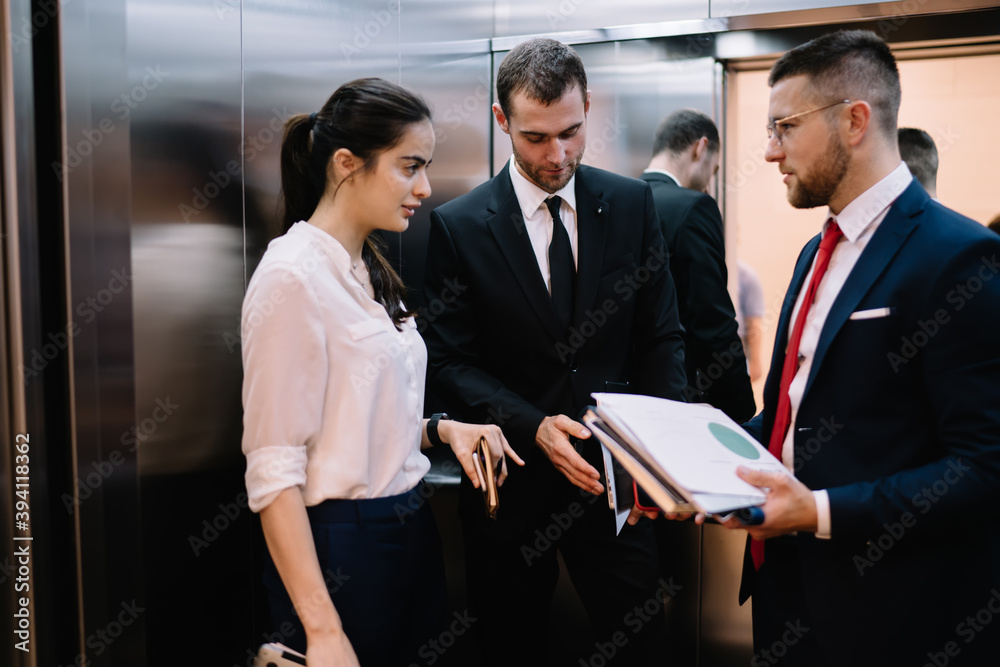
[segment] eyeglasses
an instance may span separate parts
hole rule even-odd
[[[766,127],[768,140],[775,138],[780,147],[784,134],[787,130],[778,129],[780,125],[790,120],[801,117],[814,112],[823,110],[839,104],[849,104],[852,100],[844,99],[819,107],[777,119],[771,120]]]

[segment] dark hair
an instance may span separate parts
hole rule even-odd
[[[995,215],[987,225],[989,229],[999,234],[1000,234],[1000,214]]]
[[[282,231],[286,232],[295,222],[311,218],[327,188],[333,186],[328,180],[328,166],[335,151],[344,147],[365,162],[359,171],[367,171],[374,166],[379,155],[397,144],[410,125],[431,119],[430,109],[419,96],[397,85],[378,78],[365,78],[346,83],[336,90],[318,113],[296,115],[286,122],[281,153],[281,179],[283,202]],[[363,246],[362,257],[368,269],[376,300],[383,305],[397,327],[413,313],[402,304],[407,288],[379,249],[385,245],[378,235],[370,235]]]
[[[703,137],[707,137],[709,151],[713,153],[719,150],[720,142],[717,126],[711,118],[702,112],[692,109],[682,109],[672,113],[663,120],[658,127],[654,138],[653,151],[654,156],[666,151],[676,155],[687,149]]]
[[[535,38],[521,43],[514,47],[502,61],[497,74],[497,99],[505,115],[511,117],[511,99],[516,93],[524,91],[528,98],[548,105],[562,97],[564,93],[575,85],[579,85],[582,97],[586,101],[587,79],[585,70],[579,55],[569,46],[553,39]]]
[[[807,75],[820,105],[841,99],[864,100],[871,105],[875,122],[887,138],[895,133],[901,94],[898,70],[894,56],[886,43],[872,32],[859,30],[846,30],[827,34],[788,51],[772,67],[767,85],[772,86],[783,79],[798,75]]]
[[[898,141],[901,158],[907,165],[914,177],[927,189],[936,188],[936,179],[939,162],[938,153],[933,139],[926,131],[916,128],[899,128],[898,133]]]

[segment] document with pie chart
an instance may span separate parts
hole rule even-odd
[[[664,511],[700,511],[712,514],[728,513],[740,508],[764,504],[765,493],[737,477],[736,468],[741,465],[759,470],[788,472],[784,465],[722,411],[705,404],[691,404],[646,396],[608,393],[594,393],[597,406],[587,411],[584,421],[601,443]]]

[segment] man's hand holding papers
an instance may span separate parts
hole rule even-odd
[[[690,404],[645,396],[614,394],[593,394],[598,404],[585,416],[584,421],[626,470],[666,513],[669,518],[695,518],[697,523],[703,523],[707,514],[725,515],[737,509],[763,505],[767,499],[766,492],[737,475],[737,468],[746,467],[762,473],[788,475],[783,465],[722,412],[710,406]],[[633,509],[629,516],[629,523],[635,523],[645,512]]]
[[[760,471],[740,466],[737,470],[737,475],[745,481],[766,491],[766,502],[760,506],[764,513],[764,522],[754,526],[747,526],[732,516],[722,523],[729,529],[746,529],[754,539],[765,539],[798,531],[817,532],[817,513],[812,491],[789,473],[780,471],[770,472]]]

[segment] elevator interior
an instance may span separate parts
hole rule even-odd
[[[362,76],[381,76],[419,91],[433,105],[437,143],[431,175],[434,192],[403,235],[389,235],[390,251],[418,309],[430,210],[489,178],[511,154],[506,136],[495,131],[490,109],[496,68],[506,52],[527,35],[545,34],[573,44],[584,60],[593,94],[585,163],[636,177],[648,162],[653,130],[662,117],[681,106],[709,112],[723,130],[724,167],[713,189],[726,218],[730,265],[742,254],[789,271],[802,239],[787,239],[792,257],[760,254],[768,217],[750,195],[775,172],[754,151],[764,137],[760,77],[778,53],[834,27],[862,27],[881,32],[906,62],[951,62],[959,58],[996,58],[1000,47],[1000,3],[933,0],[845,5],[832,1],[672,0],[668,2],[572,0],[296,0],[61,0],[57,2],[10,0],[4,3],[2,83],[3,289],[0,415],[0,542],[10,544],[14,532],[13,433],[31,436],[33,653],[0,646],[0,663],[12,665],[170,665],[190,650],[187,664],[246,665],[251,651],[271,635],[259,580],[262,537],[247,504],[242,479],[239,312],[247,281],[275,230],[281,124],[291,114],[317,110],[339,83]],[[726,665],[750,661],[749,608],[736,606],[742,535],[678,523],[670,575],[683,588],[668,604],[675,664]],[[453,606],[463,610],[462,562],[455,508],[455,469],[439,458],[432,476],[432,503],[445,541]],[[554,652],[572,666],[595,650],[574,592],[562,581],[553,609]],[[962,78],[966,94],[995,109],[1000,100],[995,59],[975,78]],[[11,619],[16,603],[11,556],[0,550],[0,616]],[[469,637],[459,637],[436,664],[475,665]],[[942,163],[980,135],[963,127]],[[989,201],[966,205],[956,184],[954,207],[986,211]],[[987,163],[967,167],[971,181],[994,172]],[[903,119],[916,125],[922,118],[908,108],[905,77]],[[776,269],[768,284],[783,291],[785,278]],[[441,408],[428,396],[427,413]]]

